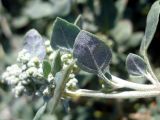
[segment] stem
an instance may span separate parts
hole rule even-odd
[[[152,83],[156,85],[157,85],[157,81],[154,79],[153,78],[151,74],[149,73],[143,75]]]
[[[158,79],[154,73],[151,66],[148,58],[146,54],[146,51],[144,54],[144,59],[147,65],[149,73],[150,73],[153,78],[153,80],[154,78],[159,85],[159,80]]]
[[[74,91],[66,90],[65,93],[67,96],[74,97],[85,97],[100,98],[106,98],[110,99],[115,98],[125,99],[130,98],[143,98],[154,97],[160,95],[160,91],[131,91],[116,93],[107,94],[100,92],[91,90],[87,91],[89,90],[78,89],[80,90]]]
[[[74,25],[78,25],[77,24],[81,18],[81,14],[80,16],[79,14],[74,23]]]
[[[144,91],[149,90],[156,90],[157,88],[157,86],[155,85],[146,85],[132,82],[125,80],[122,79],[113,75],[112,76],[112,81],[116,83],[120,86],[122,87],[120,88],[125,87],[123,88],[128,88],[136,90],[142,91],[146,90]]]
[[[110,80],[100,71],[98,75],[101,79],[103,79],[106,83],[110,85],[114,88],[122,88],[121,85],[118,84],[113,81]]]

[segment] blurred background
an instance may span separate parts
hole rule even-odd
[[[111,73],[125,79],[129,79],[136,82],[145,83],[146,81],[141,78],[135,78],[128,75],[125,66],[125,60],[129,52],[138,54],[141,41],[144,34],[147,14],[151,6],[155,0],[0,0],[0,74],[2,74],[6,67],[16,62],[16,57],[18,53],[22,48],[24,35],[29,29],[34,28],[38,30],[42,35],[49,39],[51,38],[53,23],[57,16],[64,18],[70,22],[73,22],[80,13],[83,19],[82,28],[97,35],[98,37],[109,45],[113,52],[113,56],[111,66]],[[70,112],[67,112],[65,105],[62,101],[58,106],[55,114],[51,115],[46,112],[40,120],[160,120],[160,97],[156,98],[140,99],[130,99],[126,100],[116,99],[99,99],[79,98],[68,101],[70,106]],[[0,82],[0,120],[31,120],[42,103],[42,98],[33,98],[30,96],[23,96],[20,98],[14,98],[8,86]],[[148,51],[149,56],[156,75],[160,78],[160,46],[160,26],[159,24],[156,33]],[[93,75],[83,76],[80,75],[76,77],[79,79],[79,88],[98,89],[100,84],[97,77]]]

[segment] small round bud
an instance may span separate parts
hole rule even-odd
[[[51,46],[48,46],[46,49],[47,54],[49,54],[53,52],[53,48],[52,50]]]
[[[52,52],[49,56],[49,59],[51,62],[54,58],[55,54],[53,53]]]
[[[22,70],[23,71],[27,69],[27,65],[25,64],[23,64],[21,68]]]
[[[45,41],[45,46],[50,46],[50,41],[48,40]]]
[[[69,79],[71,79],[75,77],[75,74],[71,73],[69,76]]]
[[[37,66],[39,65],[39,61],[40,62],[38,57],[33,57],[32,59],[33,63]]]
[[[15,97],[18,97],[22,95],[24,89],[25,89],[23,85],[20,85],[16,86],[13,90],[13,91],[15,95]]]
[[[50,92],[50,88],[47,87],[45,90],[44,88],[43,95],[48,96],[46,95],[50,95],[51,91]]]
[[[43,74],[43,69],[42,68],[38,68],[38,72],[39,74]]]
[[[25,78],[26,80],[28,76],[27,76],[26,72],[24,72],[19,75],[19,79],[24,80]]]
[[[53,75],[50,73],[48,76],[47,80],[49,81],[47,82],[52,82],[54,79]]]
[[[29,77],[33,75],[34,73],[34,75],[37,74],[37,68],[33,67],[30,67],[26,72],[27,76],[29,76]]]
[[[68,67],[68,65],[64,64],[63,65],[62,69],[64,69]]]

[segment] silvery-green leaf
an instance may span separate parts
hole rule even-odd
[[[49,106],[51,107],[51,112],[54,112],[55,108],[57,105],[60,99],[62,94],[63,94],[65,87],[65,86],[68,81],[69,74],[70,74],[74,64],[75,64],[75,61],[73,62],[67,67],[59,72],[55,75],[55,80],[56,86],[54,91],[53,100],[51,103],[53,103]]]
[[[126,44],[128,48],[135,47],[137,47],[140,43],[143,37],[144,33],[142,32],[134,32],[134,34],[132,34],[130,38],[127,42]]]
[[[143,59],[139,56],[135,54],[130,53],[127,57],[126,62],[126,66],[128,71],[131,75],[140,76],[144,76],[145,73],[146,75],[147,66]]]
[[[39,19],[44,17],[51,16],[53,13],[53,8],[52,4],[51,4],[48,2],[43,2],[39,0],[34,0],[36,1],[29,1],[26,8],[24,10],[24,14],[29,17],[33,19]]]
[[[28,52],[29,53],[31,54],[31,57],[35,57],[35,56],[39,58],[41,61],[45,58],[46,52],[46,51],[43,38],[42,37],[38,32],[38,31],[34,29],[30,29],[32,30],[29,30],[26,34],[24,38],[25,42],[24,40],[24,50],[25,48]]]
[[[148,48],[153,38],[156,31],[159,20],[160,8],[160,2],[158,1],[156,1],[152,6],[148,14],[147,19],[146,25],[145,34],[142,41],[140,51],[143,56],[144,54]]]
[[[114,39],[118,44],[122,44],[122,45],[131,37],[133,30],[131,22],[128,20],[121,20],[123,21],[119,21],[113,29],[112,28],[111,34]]]
[[[39,120],[42,115],[43,115],[45,111],[47,106],[47,102],[45,102],[43,106],[38,110],[34,118],[32,119],[35,120]]]
[[[129,0],[119,0],[115,2],[115,6],[117,10],[117,15],[116,18],[117,16],[116,20],[119,21],[123,16],[123,14],[126,8],[128,1]]]
[[[97,37],[90,33],[83,30],[77,35],[74,46],[73,55],[77,60],[77,65],[78,63],[79,67],[85,71],[97,74],[99,73],[99,70],[102,70],[100,71],[105,72],[107,67],[111,61],[112,55],[110,48],[105,44],[97,38]]]
[[[63,16],[67,15],[70,11],[71,9],[72,1],[70,0],[51,0],[47,1],[39,0],[32,0],[34,1],[29,1],[28,0],[27,5],[23,10],[24,14],[28,17],[32,19],[38,19],[46,17],[53,17],[51,18],[58,16]]]
[[[72,2],[72,0],[51,0],[49,1],[53,4],[52,5],[53,16],[65,16],[70,13]]]
[[[76,37],[80,30],[77,26],[62,19],[58,17],[57,17],[54,23],[53,28],[51,41],[51,45],[53,49],[59,49],[59,48],[67,50],[67,49],[71,50],[73,47],[74,42]]]
[[[61,60],[60,50],[56,51],[53,59],[52,66],[52,74],[54,75],[62,69],[62,65]]]
[[[51,66],[49,62],[45,60],[43,62],[43,72],[45,78],[46,76],[46,79],[51,71]]]

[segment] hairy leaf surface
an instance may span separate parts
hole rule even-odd
[[[105,72],[105,71],[111,60],[112,56],[112,55],[111,51],[107,45],[106,45],[95,36],[92,34],[83,30],[77,35],[74,46],[73,56],[77,59],[77,63],[81,69],[85,70],[85,71],[98,74],[99,70],[103,71],[101,72]]]
[[[51,113],[52,112],[56,109],[55,108],[57,105],[60,99],[62,94],[63,94],[65,87],[66,84],[68,80],[69,75],[72,69],[74,64],[76,63],[74,62],[72,62],[68,67],[63,70],[62,70],[55,75],[55,80],[56,86],[54,91],[53,102],[52,100],[52,105],[50,105],[51,109]]]
[[[127,57],[126,62],[126,66],[129,73],[136,76],[143,76],[146,72],[147,66],[143,59],[139,56],[135,54],[130,53]]]
[[[25,39],[24,45],[24,49],[25,49],[30,53],[32,57],[36,57],[35,56],[39,58],[41,61],[45,58],[46,52],[46,51],[43,38],[42,37],[38,32],[37,30],[33,29],[31,29],[31,30],[27,32],[24,39]]]
[[[59,48],[64,49],[68,50],[67,49],[71,50],[73,47],[74,42],[76,37],[78,34],[80,30],[77,26],[62,19],[58,17],[57,18],[54,23],[53,28],[52,36],[51,41],[51,45],[53,49],[57,49]]]
[[[143,56],[145,52],[148,48],[153,38],[156,31],[159,20],[160,8],[160,2],[158,1],[156,1],[152,6],[149,12],[147,17],[147,21],[146,25],[145,34],[142,41],[140,51]]]

